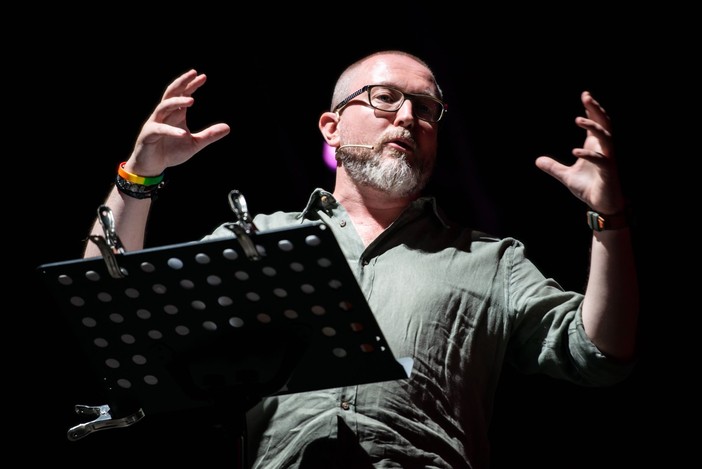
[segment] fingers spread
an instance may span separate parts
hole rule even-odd
[[[179,96],[190,96],[200,87],[206,82],[207,78],[205,74],[198,74],[196,70],[191,69],[178,77],[167,87],[163,95],[162,99],[165,100],[172,97]]]
[[[581,99],[585,109],[587,117],[609,131],[610,131],[610,118],[602,106],[592,96],[588,91],[582,93]]]

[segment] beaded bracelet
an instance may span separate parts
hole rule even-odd
[[[122,162],[119,166],[115,184],[118,190],[125,195],[138,199],[150,198],[155,200],[158,192],[165,184],[164,173],[158,176],[152,177],[145,177],[136,175],[128,172],[123,168],[126,162]]]

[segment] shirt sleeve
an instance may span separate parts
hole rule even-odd
[[[521,371],[528,374],[540,373],[586,386],[603,386],[615,384],[628,377],[634,366],[634,362],[620,362],[601,353],[585,332],[582,317],[582,306],[584,297],[582,293],[564,290],[555,280],[548,278],[525,256],[524,247],[520,242],[513,240],[511,246],[506,252],[504,259],[506,263],[505,301],[511,320],[511,339],[507,354],[507,359]]]

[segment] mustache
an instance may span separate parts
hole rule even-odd
[[[395,141],[398,141],[408,146],[412,149],[416,149],[417,145],[416,141],[410,131],[401,127],[400,129],[393,129],[389,130],[381,136],[379,141],[380,145],[381,145]]]
[[[411,132],[406,129],[390,129],[378,139],[374,145],[363,143],[354,143],[344,144],[336,148],[335,153],[336,153],[345,148],[349,148],[353,147],[358,148],[364,148],[369,150],[380,149],[386,144],[392,142],[399,143],[403,146],[408,147],[413,151],[416,150],[417,146],[416,142]]]

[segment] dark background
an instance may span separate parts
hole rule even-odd
[[[153,208],[146,244],[157,246],[198,239],[231,217],[226,196],[230,189],[242,190],[253,213],[302,209],[313,187],[333,188],[333,174],[322,162],[317,116],[328,107],[334,81],[347,64],[374,50],[400,48],[421,56],[434,68],[451,109],[441,124],[439,166],[429,188],[456,220],[495,234],[524,240],[535,263],[569,290],[585,287],[590,236],[582,205],[566,189],[533,166],[535,157],[546,153],[568,162],[572,148],[581,145],[585,134],[573,122],[582,112],[579,93],[589,89],[613,118],[622,177],[639,221],[634,232],[642,287],[641,362],[629,380],[611,388],[587,389],[541,377],[525,377],[506,370],[497,398],[492,432],[494,467],[635,467],[647,462],[671,462],[682,453],[676,426],[668,423],[677,400],[664,391],[665,375],[659,348],[671,341],[658,318],[656,260],[647,216],[660,190],[684,190],[667,181],[661,122],[674,119],[665,106],[678,91],[684,57],[671,51],[670,44],[687,45],[683,29],[664,35],[657,27],[671,20],[652,11],[630,11],[618,18],[605,11],[555,12],[528,21],[517,11],[488,15],[472,14],[458,20],[450,10],[435,16],[425,12],[375,15],[365,6],[357,13],[334,14],[321,24],[309,20],[273,22],[263,11],[233,19],[214,11],[182,14],[179,22],[119,14],[118,26],[107,20],[57,22],[42,31],[42,42],[17,58],[22,84],[9,92],[11,101],[21,97],[17,111],[26,151],[18,158],[18,172],[32,188],[31,196],[21,190],[21,231],[12,235],[32,243],[23,248],[16,288],[29,286],[28,303],[11,307],[10,366],[13,420],[20,423],[17,439],[30,439],[37,449],[23,456],[31,462],[122,464],[139,461],[170,465],[194,456],[217,461],[224,446],[210,440],[212,434],[184,419],[140,423],[128,429],[104,431],[77,442],[67,442],[66,429],[82,421],[73,412],[74,404],[101,404],[99,383],[93,380],[69,330],[33,270],[40,264],[79,258],[97,208],[110,189],[118,163],[127,159],[140,127],[171,80],[191,67],[209,76],[188,116],[192,131],[221,120],[231,125],[232,133],[185,164],[168,171],[170,182]]]

